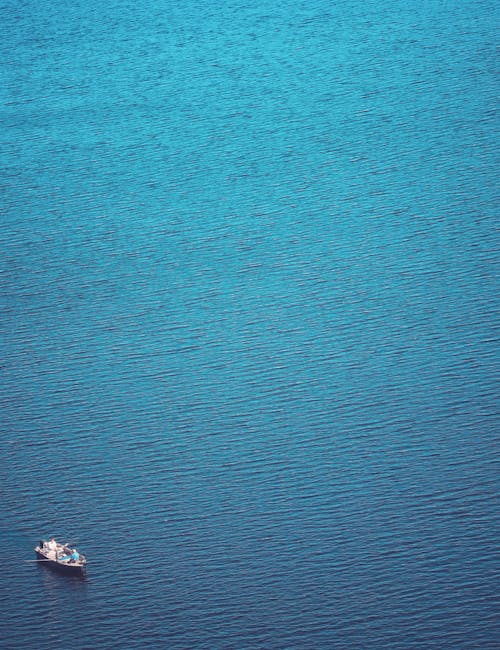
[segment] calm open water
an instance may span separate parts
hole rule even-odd
[[[0,13],[2,196],[1,231],[2,476],[1,647],[9,650],[82,649],[494,649],[497,636],[497,452],[496,365],[498,284],[495,274],[496,131],[496,3],[491,0],[398,2],[254,0],[63,3],[7,0]],[[28,562],[39,538],[51,534],[75,543],[90,558],[87,581],[70,579]]]

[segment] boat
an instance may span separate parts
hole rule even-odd
[[[66,544],[59,543],[53,537],[49,541],[41,540],[34,550],[37,557],[37,561],[42,562],[49,568],[72,575],[84,575],[86,571],[86,557],[82,554],[78,552],[76,548],[71,548]]]

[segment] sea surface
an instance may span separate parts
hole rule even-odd
[[[498,3],[491,0],[354,1],[278,0],[52,2],[3,0],[0,15],[0,111],[1,187],[0,240],[1,462],[0,645],[4,650],[254,650],[482,650],[498,648],[498,283],[497,193]],[[88,558],[87,580],[68,578],[30,561],[39,538],[53,536],[76,545]]]

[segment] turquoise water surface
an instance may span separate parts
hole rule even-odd
[[[3,3],[1,18],[1,250],[2,457],[2,647],[12,650],[144,648],[187,649],[484,649],[497,647],[497,435],[498,281],[496,274],[496,64],[497,3],[490,2],[231,1],[55,3],[28,1]],[[28,562],[39,538],[51,535],[76,544],[89,560],[87,580],[75,581]]]

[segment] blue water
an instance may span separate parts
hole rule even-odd
[[[4,1],[1,13],[1,358],[1,646],[10,650],[146,648],[187,649],[481,649],[495,648],[498,635],[497,403],[498,281],[496,262],[497,3],[490,1],[358,2],[227,1],[60,3]],[[86,581],[73,580],[28,561],[39,538],[51,535],[76,544],[90,562]]]

